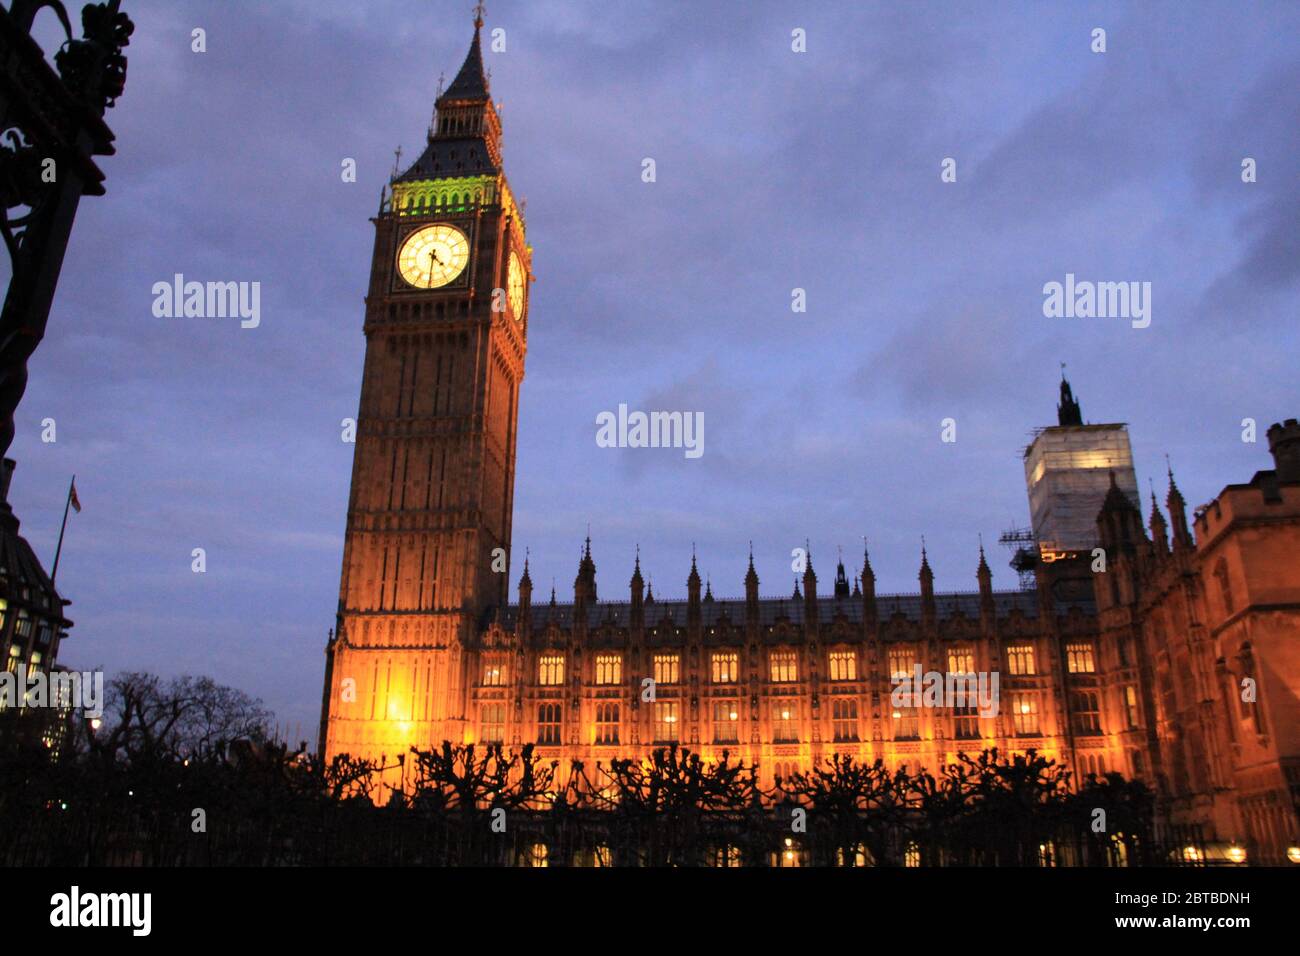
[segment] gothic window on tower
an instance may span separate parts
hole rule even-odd
[[[489,687],[496,687],[503,686],[507,683],[505,655],[495,654],[486,655],[483,662],[482,686]]]
[[[838,742],[855,742],[859,740],[858,725],[858,711],[857,700],[853,698],[834,698],[832,702],[832,719],[833,741]]]
[[[679,742],[679,706],[677,701],[659,701],[654,704],[653,719],[654,724],[653,728],[654,742],[658,744],[669,744]]]
[[[541,745],[558,745],[561,741],[561,727],[562,709],[559,703],[544,703],[539,705],[538,720],[537,743]]]
[[[856,654],[853,650],[831,651],[829,657],[829,664],[830,680],[835,681],[853,681],[857,680]]]
[[[793,743],[798,741],[798,735],[797,700],[788,699],[773,700],[773,713],[774,743]]]
[[[495,744],[504,742],[504,727],[505,705],[500,703],[491,703],[481,705],[481,722],[480,736],[483,743]]]
[[[1034,695],[1026,693],[1011,694],[1011,700],[1013,711],[1013,721],[1016,734],[1022,736],[1037,736],[1039,732],[1037,701]]]
[[[676,654],[655,654],[653,658],[653,677],[656,685],[670,685],[679,683],[679,666],[680,656]]]
[[[718,744],[737,743],[739,739],[739,702],[732,700],[722,700],[713,702],[713,741]]]
[[[1100,713],[1097,693],[1093,691],[1075,691],[1071,697],[1075,733],[1082,735],[1094,735],[1101,733],[1100,722]]]
[[[770,680],[775,683],[785,683],[798,681],[796,652],[790,650],[771,651],[769,658],[770,670]]]
[[[1067,666],[1069,673],[1095,673],[1095,667],[1092,642],[1067,643]]]
[[[596,744],[602,745],[619,744],[619,715],[620,705],[616,702],[607,702],[599,702],[596,706]]]
[[[1129,685],[1124,688],[1124,694],[1125,710],[1127,722],[1129,728],[1137,728],[1141,725],[1140,718],[1140,712],[1136,686]]]
[[[1034,649],[1032,645],[1013,645],[1006,648],[1007,665],[1009,673],[1016,676],[1030,676],[1036,674]]]
[[[544,686],[556,686],[564,683],[564,671],[565,661],[563,655],[542,655],[538,661],[539,672],[538,683]]]
[[[712,654],[711,662],[711,678],[713,684],[731,684],[736,682],[738,678],[738,652],[719,652]]]
[[[622,662],[622,654],[598,654],[595,659],[596,675],[596,684],[602,686],[617,685],[622,682],[621,666]]]

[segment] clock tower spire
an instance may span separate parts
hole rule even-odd
[[[527,345],[527,298],[531,256],[524,222],[503,171],[500,122],[491,99],[480,47],[483,8],[479,5],[472,44],[459,72],[437,98],[435,120],[423,152],[404,172],[394,175],[374,223],[375,239],[363,329],[366,342],[335,636],[328,647],[321,741],[327,759],[343,752],[371,759],[465,738],[467,669],[483,623],[507,602],[518,405]]]

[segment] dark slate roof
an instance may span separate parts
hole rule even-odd
[[[64,616],[64,605],[48,575],[27,540],[18,533],[19,523],[6,502],[0,502],[0,597],[7,599],[10,608],[26,607],[36,615],[62,621],[64,627],[72,625]]]
[[[759,625],[769,626],[784,617],[794,626],[802,626],[804,619],[804,601],[788,598],[761,598],[759,602]],[[877,595],[877,618],[885,622],[900,612],[908,621],[921,621],[921,599],[919,594]],[[1027,618],[1036,618],[1038,613],[1037,594],[1033,591],[995,591],[993,596],[998,617],[1005,617],[1016,610]],[[850,623],[861,624],[863,617],[862,598],[818,597],[819,621],[829,623],[842,614]],[[630,619],[631,604],[627,601],[601,601],[587,607],[587,627],[594,628],[607,623],[625,627]],[[936,608],[939,619],[948,618],[958,611],[968,618],[979,620],[979,592],[936,594]],[[734,624],[743,626],[745,619],[745,600],[701,601],[701,620],[704,627],[714,626],[725,617]],[[667,617],[675,627],[686,627],[688,602],[684,600],[655,601],[644,605],[646,627],[658,626]],[[573,603],[542,603],[531,606],[533,631],[544,629],[552,619],[562,629],[572,628],[575,609]],[[501,610],[500,625],[508,630],[513,630],[519,618],[519,607],[513,604]],[[1058,602],[1058,610],[1063,613],[1075,605],[1088,614],[1093,611],[1092,602],[1088,601]]]
[[[422,154],[410,168],[397,178],[395,182],[418,181],[438,178],[496,174],[500,170],[492,161],[483,138],[475,136],[455,138],[436,138],[430,141]]]
[[[476,24],[474,38],[463,65],[451,84],[442,94],[442,98],[453,99],[484,99],[488,97],[488,84],[484,69],[480,45],[480,26]]]

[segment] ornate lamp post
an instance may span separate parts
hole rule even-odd
[[[134,29],[129,17],[119,11],[120,0],[88,4],[82,9],[82,38],[76,40],[62,0],[13,0],[8,11],[0,6],[0,231],[12,263],[12,275],[0,318],[0,457],[8,450],[14,436],[14,412],[26,388],[27,361],[43,337],[68,240],[81,195],[104,195],[104,176],[91,157],[113,154],[113,134],[102,117],[124,90],[127,60],[121,53]],[[50,64],[30,33],[36,14],[46,6],[54,12],[68,37]]]

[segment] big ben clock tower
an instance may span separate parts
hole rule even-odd
[[[491,99],[480,48],[481,6],[470,51],[454,80],[438,97],[426,148],[412,166],[391,180],[378,216],[364,323],[366,343],[336,629],[328,647],[320,741],[324,754],[393,759],[410,748],[464,738],[467,654],[486,615],[506,603],[519,392],[525,363],[530,255],[523,222],[502,169],[500,119]]]

